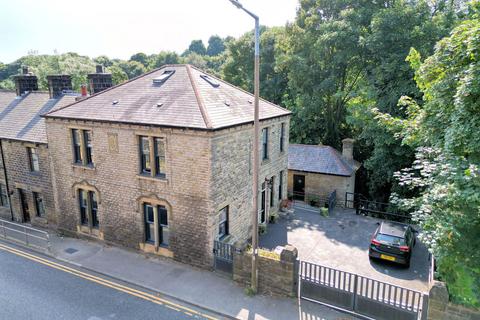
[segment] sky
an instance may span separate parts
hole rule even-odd
[[[206,45],[210,36],[216,34],[222,37],[229,35],[237,37],[254,28],[254,20],[242,11],[238,10],[227,0],[132,0],[128,1],[96,0],[0,0],[0,62],[9,63],[32,51],[42,54],[73,52],[94,57],[105,54],[111,58],[127,59],[133,54],[139,52],[150,54],[165,50],[183,52],[193,39],[202,39]],[[282,26],[288,21],[294,21],[298,0],[241,0],[242,4],[260,17],[260,24],[270,26]]]

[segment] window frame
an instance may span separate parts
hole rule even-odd
[[[91,214],[92,228],[98,229],[99,228],[98,211],[98,201],[96,193],[92,191],[88,191],[89,202],[90,210]]]
[[[27,147],[28,156],[29,158],[29,162],[30,172],[34,172],[36,173],[40,172],[39,157],[36,147]]]
[[[283,180],[284,170],[281,170],[279,173],[279,181],[278,196],[278,200],[282,200],[283,194]]]
[[[92,131],[90,130],[82,130],[84,147],[83,146],[85,153],[85,165],[89,166],[93,166],[93,152],[92,135]]]
[[[90,221],[88,211],[88,191],[84,189],[78,189],[78,199],[79,203],[80,219],[80,224],[85,226],[89,226],[90,225]]]
[[[36,215],[38,217],[44,217],[46,213],[45,208],[44,200],[43,196],[39,193],[37,192],[33,192],[33,197],[35,205]]]
[[[0,183],[0,207],[9,207],[9,199],[7,190],[5,184]]]
[[[260,196],[261,202],[260,207],[259,218],[259,222],[262,224],[266,223],[266,184],[264,181],[261,185],[261,198]]]
[[[88,167],[94,167],[93,154],[93,131],[89,129],[70,128],[72,145],[73,160],[73,164]]]
[[[262,161],[268,160],[269,158],[268,142],[269,136],[269,129],[270,128],[266,127],[262,129]]]
[[[144,228],[144,242],[150,244],[157,246],[166,247],[170,247],[170,232],[168,214],[168,210],[167,206],[163,205],[156,204],[146,201],[142,203],[142,205]],[[153,216],[153,220],[148,220],[147,208],[151,208]]]
[[[275,176],[272,176],[269,183],[270,183],[270,197],[269,202],[270,200],[270,208],[272,208],[273,207],[275,203],[274,194],[274,190]]]
[[[158,177],[164,178],[166,175],[166,169],[165,148],[165,139],[161,137],[153,137],[154,148],[155,170],[155,176]],[[162,146],[163,147],[159,150],[157,142],[161,142]]]
[[[167,174],[166,147],[166,137],[154,136],[138,135],[139,168],[139,175],[144,176],[149,176],[153,178],[162,179],[166,179]],[[148,142],[148,149],[145,147]],[[149,165],[149,169],[147,168],[147,164]]]
[[[81,140],[80,129],[71,129],[72,140],[73,156],[73,163],[78,164],[83,164],[82,145]]]
[[[78,188],[77,192],[80,217],[80,225],[88,227],[90,229],[99,229],[100,225],[99,216],[98,217],[99,210],[98,206],[99,202],[98,197],[98,193],[90,189]]]
[[[146,203],[143,203],[144,226],[145,234],[144,241],[147,243],[151,243],[155,244],[155,218],[154,207],[152,204],[148,203],[144,202]],[[148,218],[147,209],[147,207],[151,208],[153,216],[153,220],[151,222]],[[153,225],[153,234],[151,234],[151,231],[150,226]]]
[[[285,136],[285,123],[283,122],[281,123],[280,134],[280,152],[284,152]]]
[[[140,174],[147,175],[151,175],[152,173],[151,151],[150,142],[150,138],[146,136],[139,136],[139,141],[140,163]],[[148,144],[148,158],[147,156],[145,148],[145,140]],[[147,164],[148,166],[150,168],[147,168]]]
[[[218,237],[220,241],[229,235],[229,206],[228,205],[219,210],[219,214],[218,233]],[[225,217],[223,220],[222,217],[222,212],[225,212]],[[221,230],[223,225],[223,232],[222,234]]]

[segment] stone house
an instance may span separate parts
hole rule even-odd
[[[82,97],[72,91],[72,81],[70,75],[47,75],[48,92],[38,91],[38,77],[28,71],[28,67],[22,67],[22,73],[14,77],[16,91],[0,90],[0,218],[46,227],[56,227],[55,205],[51,174],[52,170],[47,140],[45,120],[41,115],[74,102]],[[97,66],[97,72],[88,75],[90,86],[90,92],[95,93],[112,86],[111,74],[104,73],[102,66]]]
[[[295,199],[304,201],[308,201],[310,197],[316,197],[325,198],[332,192],[336,190],[337,198],[337,202],[342,202],[345,200],[346,192],[355,193],[355,176],[360,164],[353,159],[353,139],[344,139],[342,153],[329,146],[321,145],[312,145],[290,144],[289,148],[288,163],[288,193]]]
[[[50,156],[52,163],[58,227],[64,233],[97,239],[173,258],[186,263],[206,267],[211,266],[214,239],[231,243],[248,241],[251,235],[252,190],[251,186],[252,170],[253,96],[248,93],[189,65],[168,65],[45,115]],[[287,156],[290,112],[266,101],[260,101],[260,115],[262,130],[260,180],[261,190],[259,219],[262,224],[268,221],[267,211],[277,212],[282,199],[286,198]]]
[[[30,223],[34,225],[46,226],[48,222],[55,224],[54,215],[55,211],[50,162],[45,125],[45,120],[40,115],[53,109],[67,105],[75,101],[75,97],[63,94],[63,90],[71,89],[70,76],[65,76],[67,87],[57,81],[60,76],[49,77],[50,92],[38,92],[37,77],[24,69],[24,73],[15,77],[16,91],[0,91],[0,218]]]

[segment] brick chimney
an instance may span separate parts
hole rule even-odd
[[[47,78],[50,97],[52,100],[52,98],[56,98],[62,95],[65,91],[69,91],[73,90],[72,84],[71,77],[70,75],[48,75]]]
[[[28,67],[26,66],[22,66],[22,74],[14,76],[14,79],[16,90],[17,97],[22,95],[26,92],[29,92],[38,90],[38,79],[33,73],[29,72]]]
[[[349,161],[353,161],[353,147],[355,140],[350,138],[347,138],[342,140],[343,147],[342,150],[342,155],[345,159]]]
[[[96,73],[88,74],[89,86],[90,94],[94,94],[102,91],[113,86],[112,79],[112,75],[109,73],[105,73],[104,71],[104,67],[101,65],[97,65],[96,68]]]

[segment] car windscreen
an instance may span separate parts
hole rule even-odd
[[[390,235],[384,234],[382,234],[378,233],[375,239],[380,242],[383,243],[388,244],[392,244],[398,246],[402,246],[406,245],[405,239]]]

